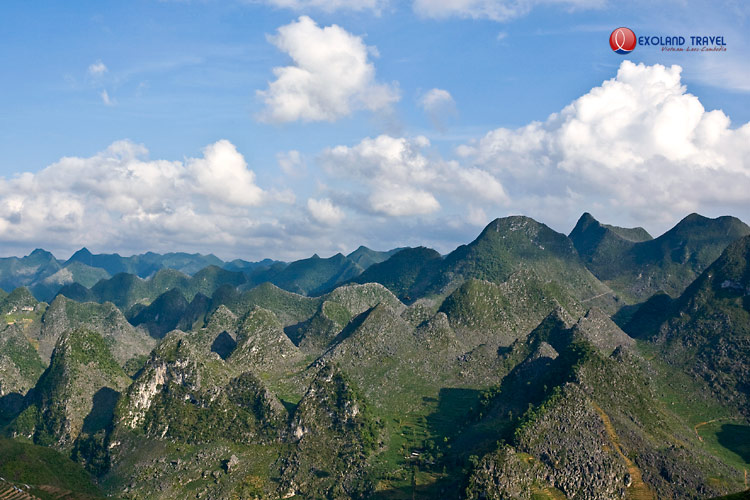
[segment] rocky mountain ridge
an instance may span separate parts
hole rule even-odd
[[[89,286],[71,284],[47,304],[22,287],[0,297],[5,323],[0,333],[0,427],[11,442],[64,454],[108,496],[120,498],[382,498],[707,498],[741,490],[750,460],[744,444],[749,433],[747,366],[749,235],[726,242],[713,263],[701,264],[743,227],[731,219],[712,220],[691,216],[665,238],[652,239],[645,231],[604,225],[585,215],[570,238],[528,218],[516,216],[493,221],[474,241],[444,256],[424,247],[379,253],[360,248],[351,255],[254,266],[237,261],[227,268],[211,265],[189,275],[165,268],[146,278],[120,273]],[[650,283],[658,290],[676,286],[671,269],[696,278],[676,297],[656,293],[636,305],[620,277],[604,282],[597,278],[602,255],[624,255],[648,243],[659,250],[649,253]],[[122,262],[80,253],[73,263]],[[50,264],[49,256],[37,251],[33,259]]]

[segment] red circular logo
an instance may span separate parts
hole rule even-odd
[[[610,46],[615,53],[622,54],[626,54],[632,51],[636,46],[637,39],[633,31],[625,27],[619,27],[612,32],[609,39]]]

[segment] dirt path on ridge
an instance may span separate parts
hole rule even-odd
[[[641,472],[637,465],[624,454],[620,446],[619,439],[613,426],[608,416],[599,405],[592,401],[592,405],[601,418],[608,436],[616,451],[625,462],[631,478],[632,483],[627,489],[627,498],[635,500],[657,500],[655,495],[643,480]]]

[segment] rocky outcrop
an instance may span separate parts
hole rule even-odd
[[[624,332],[610,319],[608,315],[598,308],[592,308],[582,317],[578,321],[573,327],[572,332],[573,337],[579,339],[584,339],[596,347],[606,356],[610,355],[616,348],[620,347],[631,349],[635,346],[635,340]]]
[[[553,485],[569,497],[604,500],[624,497],[627,468],[623,460],[614,450],[603,423],[587,396],[573,383],[564,387],[560,393],[544,403],[517,432],[517,448],[539,459],[544,466],[540,473],[540,478]]]
[[[295,442],[295,449],[283,460],[280,493],[284,497],[298,495],[308,498],[324,497],[334,499],[366,498],[372,491],[372,486],[366,476],[366,458],[376,445],[378,430],[367,411],[365,404],[342,373],[332,365],[324,365],[318,372],[294,413],[290,426],[291,439]]]
[[[495,452],[484,457],[469,477],[469,484],[466,490],[466,500],[530,500],[535,491],[539,489],[536,485],[538,478],[543,475],[543,467],[532,457],[528,455],[522,456],[513,447],[505,445],[501,447]]]
[[[130,386],[119,404],[118,413],[119,424],[134,429],[142,426],[156,396],[164,390],[170,383],[181,386],[188,391],[197,391],[201,389],[201,375],[196,362],[198,356],[185,333],[173,330],[153,353],[138,377]]]
[[[319,354],[333,342],[341,331],[355,318],[378,304],[385,304],[399,314],[406,308],[388,289],[377,283],[368,283],[359,285],[354,284],[342,286],[323,296],[323,301],[314,315],[309,319],[292,330],[292,338],[304,351]]]
[[[239,321],[237,332],[237,346],[227,361],[242,370],[261,371],[283,371],[302,359],[303,355],[284,332],[281,324],[272,311],[256,306]]]
[[[11,393],[24,394],[33,387],[45,368],[38,354],[24,332],[26,327],[22,322],[5,325],[0,331],[0,398]],[[0,406],[0,414],[4,410]]]
[[[12,422],[13,433],[32,439],[38,444],[51,445],[61,449],[69,449],[85,428],[85,419],[100,411],[112,411],[104,408],[97,408],[97,394],[104,392],[118,393],[126,388],[130,381],[110,352],[105,341],[98,333],[83,329],[67,331],[61,335],[53,352],[51,362],[28,398],[27,408]]]

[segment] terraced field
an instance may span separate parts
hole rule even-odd
[[[16,485],[0,479],[0,500],[40,500],[39,497],[33,495]]]

